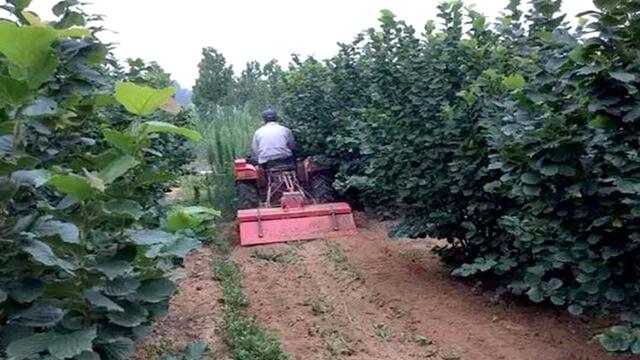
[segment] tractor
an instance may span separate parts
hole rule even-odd
[[[333,177],[329,168],[307,158],[303,160],[287,160],[272,162],[266,166],[250,164],[246,159],[234,160],[234,172],[236,183],[236,194],[238,211],[237,218],[239,223],[241,245],[246,246],[290,241],[355,235],[357,233],[351,207],[346,202],[336,202],[336,193],[333,187]]]

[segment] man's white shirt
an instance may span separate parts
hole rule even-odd
[[[253,158],[257,160],[260,165],[272,160],[285,158],[293,156],[293,150],[295,147],[295,143],[293,135],[290,129],[275,122],[268,122],[254,133],[252,145],[252,152]]]

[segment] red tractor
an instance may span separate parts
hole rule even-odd
[[[309,158],[302,161],[284,161],[270,164],[266,167],[250,165],[244,158],[234,161],[234,170],[236,182],[236,193],[241,244],[245,246],[289,241],[354,235],[357,233],[351,207],[345,202],[335,202],[336,196],[332,185],[333,178],[329,168],[313,163]]]

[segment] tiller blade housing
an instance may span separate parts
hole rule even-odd
[[[262,208],[239,210],[238,215],[241,245],[246,246],[292,241],[358,235],[351,207],[345,202],[336,203],[290,206],[286,206],[270,208]],[[285,200],[282,204],[288,204]]]

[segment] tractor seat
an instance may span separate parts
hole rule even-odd
[[[294,158],[286,158],[284,159],[278,159],[269,161],[264,164],[264,169],[268,172],[276,172],[291,171],[295,171],[297,167]]]

